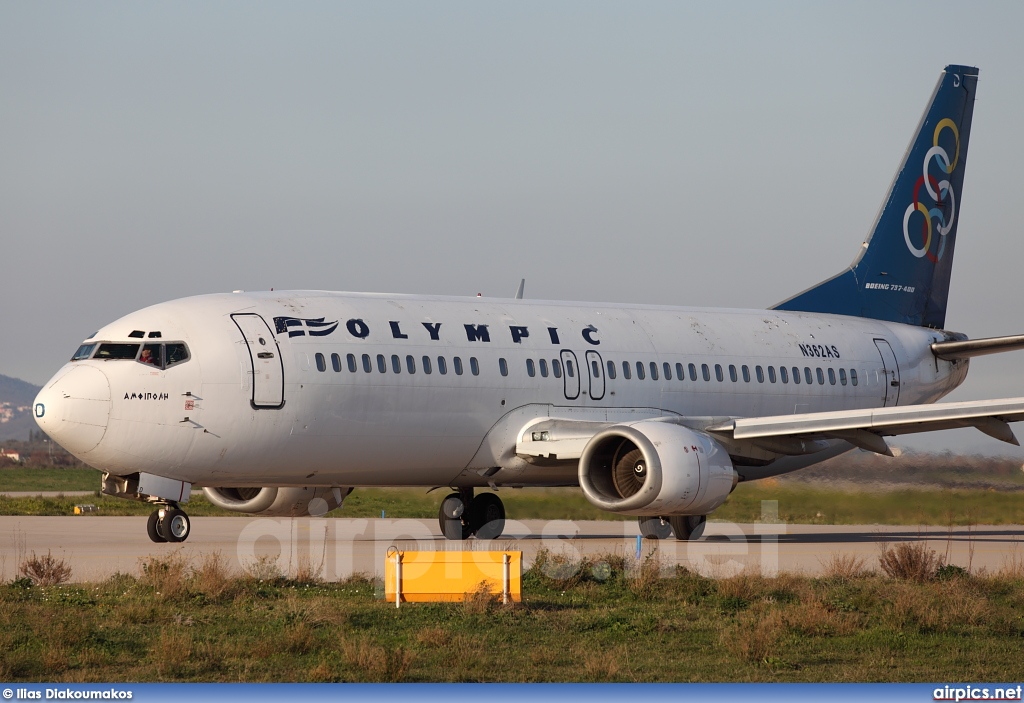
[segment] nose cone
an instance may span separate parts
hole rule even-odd
[[[109,382],[103,371],[92,366],[74,365],[63,374],[59,374],[39,393],[34,402],[33,411],[36,422],[45,433],[70,452],[79,457],[94,449],[101,441],[106,431],[110,413],[111,399]]]

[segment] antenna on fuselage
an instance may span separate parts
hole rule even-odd
[[[519,300],[523,299],[524,295],[525,279],[524,277],[520,282],[516,293],[514,297],[515,299]]]

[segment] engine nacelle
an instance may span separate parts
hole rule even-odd
[[[203,491],[209,501],[220,508],[245,513],[272,516],[311,517],[319,517],[340,506],[347,495],[351,492],[352,488],[324,487],[204,487]]]
[[[661,516],[684,515],[706,515],[722,504],[735,486],[736,475],[727,451],[710,436],[673,423],[647,420],[634,423],[615,425],[596,434],[584,448],[579,464],[579,481],[586,498],[600,509],[623,514]]]

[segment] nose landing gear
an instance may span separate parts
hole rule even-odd
[[[492,493],[484,493],[474,497],[472,488],[460,490],[447,496],[441,504],[438,517],[442,535],[449,540],[464,540],[475,534],[478,539],[494,539],[500,536],[505,526],[505,512],[503,504],[499,497]]]
[[[190,533],[190,520],[187,514],[175,505],[162,506],[148,517],[147,532],[151,540],[158,543],[169,542],[176,543],[185,541]]]

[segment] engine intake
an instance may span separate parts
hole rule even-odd
[[[301,517],[308,516],[319,517],[336,508],[341,506],[345,497],[351,492],[352,488],[324,487],[204,487],[203,491],[209,501],[215,505],[224,509],[238,512],[271,516],[282,516]]]
[[[584,448],[579,464],[579,481],[584,494],[591,503],[602,509],[623,514],[668,516],[675,515],[706,515],[722,504],[735,486],[736,474],[727,451],[710,436],[673,423],[646,420],[633,423],[612,426],[596,434]]]

